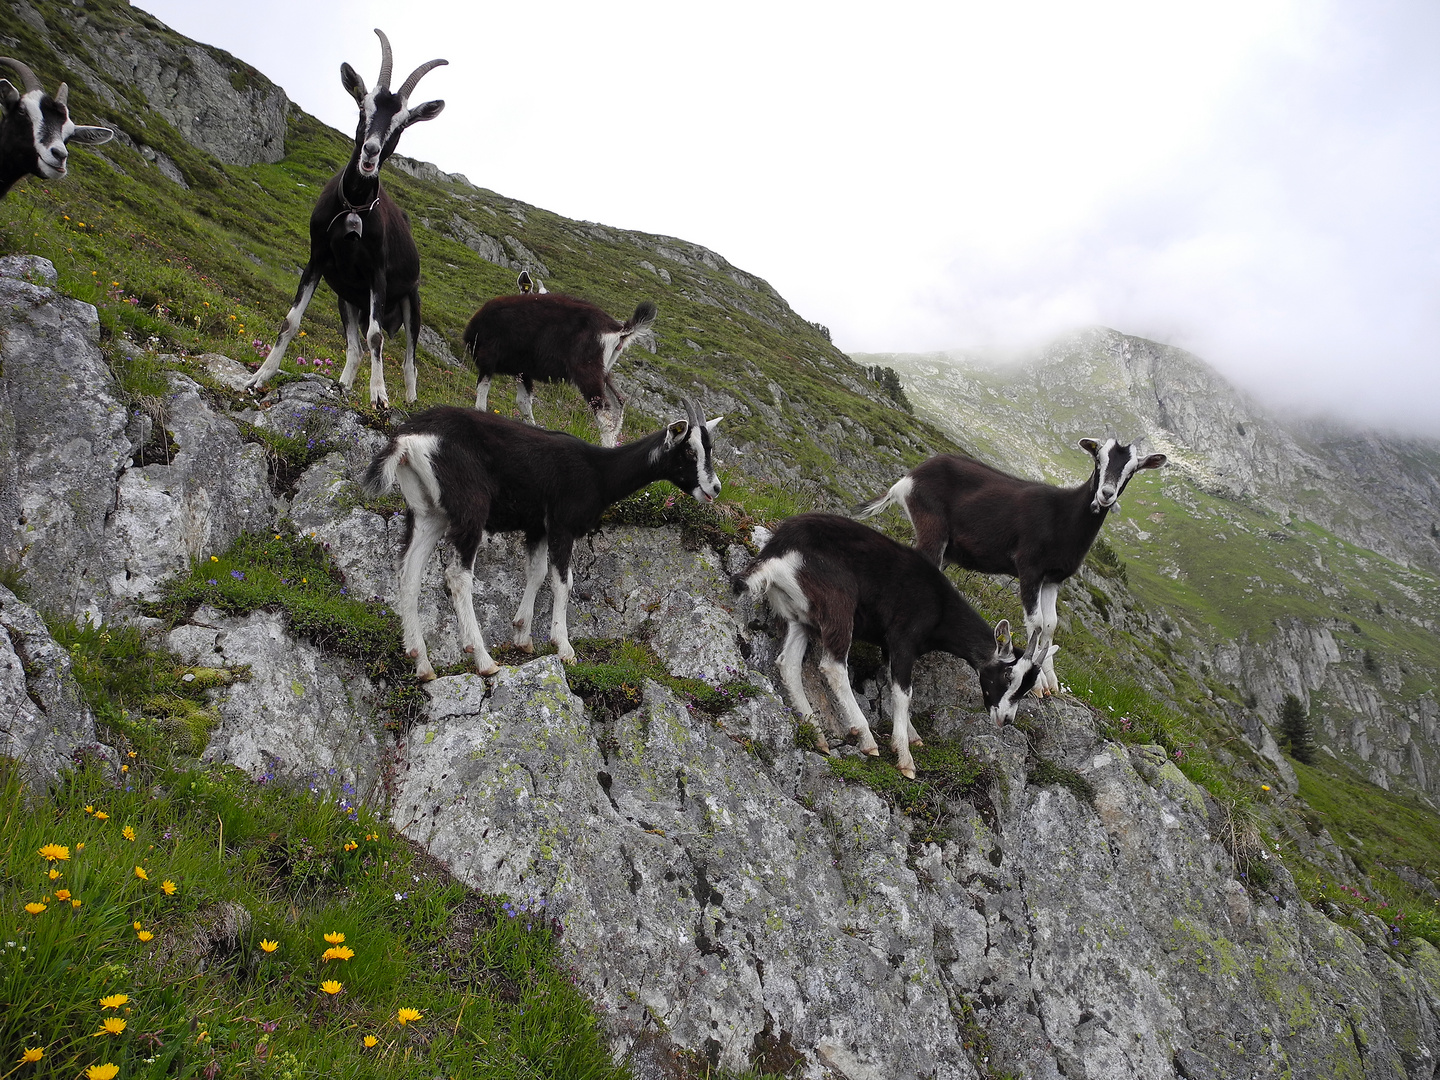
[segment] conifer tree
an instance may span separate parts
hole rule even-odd
[[[1292,693],[1287,693],[1282,704],[1280,719],[1280,730],[1281,742],[1295,759],[1305,764],[1312,764],[1314,755],[1313,730],[1307,711],[1297,696]]]

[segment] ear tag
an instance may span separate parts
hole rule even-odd
[[[358,237],[363,235],[363,221],[358,213],[352,211],[347,216],[345,220],[345,231],[348,233],[352,232]]]

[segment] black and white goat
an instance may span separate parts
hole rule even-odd
[[[902,775],[915,778],[911,745],[921,745],[920,737],[910,729],[909,714],[914,664],[924,654],[942,650],[968,663],[977,673],[985,705],[998,725],[1014,719],[1020,701],[1038,677],[1037,641],[1032,639],[1024,654],[1016,657],[1007,620],[990,627],[938,568],[915,551],[866,526],[836,515],[808,513],[785,520],[770,534],[756,533],[764,548],[733,582],[735,592],[766,597],[773,612],[789,624],[777,666],[796,709],[807,719],[815,715],[801,682],[801,666],[812,634],[821,644],[820,668],[863,753],[878,755],[877,744],[851,689],[846,663],[853,638],[879,645],[889,662],[893,746]]]
[[[949,562],[968,570],[1018,577],[1028,641],[1039,639],[1046,650],[1052,642],[1058,619],[1056,605],[1060,585],[1078,570],[1109,512],[1118,512],[1120,495],[1136,471],[1159,468],[1168,460],[1162,453],[1142,457],[1135,446],[1086,438],[1078,444],[1094,458],[1094,469],[1088,481],[1067,489],[1017,478],[978,461],[955,455],[938,455],[916,467],[880,497],[855,509],[859,517],[870,517],[892,504],[900,507],[915,528],[915,549],[939,568]],[[1058,692],[1059,684],[1047,650],[1039,690],[1048,693]]]
[[[389,406],[381,357],[385,336],[404,328],[407,336],[404,369],[407,403],[416,400],[415,350],[420,328],[419,257],[407,217],[381,186],[379,176],[384,161],[394,152],[403,131],[412,124],[433,119],[444,109],[444,100],[433,100],[410,109],[408,98],[426,72],[449,61],[436,59],[417,67],[396,92],[389,89],[393,55],[386,35],[376,28],[382,50],[382,63],[376,87],[368,92],[363,80],[347,62],[341,66],[342,83],[361,108],[350,162],[325,186],[310,218],[310,258],[303,271],[292,308],[282,322],[277,343],[249,384],[261,388],[276,372],[322,277],[336,293],[348,351],[340,383],[348,391],[353,385],[362,354],[361,327],[371,356],[370,401],[373,406]]]
[[[687,401],[687,417],[620,448],[600,448],[566,434],[531,427],[492,414],[454,407],[435,407],[405,422],[372,462],[361,482],[366,491],[378,496],[398,481],[408,508],[398,593],[405,647],[423,681],[434,677],[419,622],[418,597],[423,573],[440,538],[448,538],[455,552],[445,574],[465,652],[474,654],[476,670],[486,676],[498,670],[483,641],[472,601],[474,559],[485,533],[523,531],[529,555],[526,587],[513,622],[515,645],[531,651],[534,600],[548,563],[553,600],[551,637],[563,662],[575,661],[565,618],[572,581],[570,562],[574,540],[596,528],[606,507],[653,482],[665,479],[703,503],[714,501],[721,487],[712,464],[713,432],[720,418],[706,422]]]
[[[6,80],[0,78],[0,198],[25,175],[33,175],[46,179],[59,179],[67,174],[68,142],[98,145],[109,141],[115,133],[107,127],[74,125],[68,113],[68,85],[62,82],[53,97],[45,93],[38,78],[29,66],[11,57],[0,57],[0,63],[13,69],[21,78],[23,93]]]
[[[654,303],[641,301],[630,320],[622,324],[592,303],[569,296],[541,291],[496,297],[479,309],[469,322],[463,336],[466,348],[476,365],[478,376],[475,407],[483,411],[487,406],[489,386],[496,373],[514,376],[517,380],[516,403],[532,425],[534,383],[568,381],[578,388],[594,412],[603,447],[615,447],[623,420],[624,399],[611,380],[611,372],[619,357],[635,337],[649,330],[658,314]]]

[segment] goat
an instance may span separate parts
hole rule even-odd
[[[370,405],[388,408],[382,357],[384,338],[404,327],[407,336],[404,370],[407,403],[416,400],[415,350],[420,328],[419,257],[407,217],[380,185],[379,172],[385,160],[392,154],[405,127],[435,118],[444,108],[444,100],[431,100],[411,110],[408,99],[423,75],[449,61],[434,59],[416,68],[396,92],[389,89],[393,57],[387,36],[376,28],[382,50],[382,64],[376,87],[368,92],[363,80],[347,62],[341,66],[342,83],[361,108],[351,159],[325,186],[310,217],[310,258],[303,271],[292,307],[281,324],[277,343],[248,385],[260,389],[276,372],[322,277],[337,295],[341,321],[347,344],[347,359],[339,383],[348,391],[353,385],[361,356],[361,322],[366,319],[365,339],[371,356]]]
[[[1096,462],[1090,479],[1072,488],[1062,488],[1017,478],[978,461],[956,455],[937,455],[916,467],[880,497],[854,509],[859,517],[870,517],[890,505],[899,505],[915,529],[915,548],[939,568],[950,562],[968,570],[1018,577],[1028,639],[1039,637],[1044,647],[1051,645],[1057,623],[1056,602],[1060,585],[1078,570],[1109,512],[1119,512],[1119,497],[1136,471],[1159,468],[1168,460],[1162,453],[1141,458],[1135,446],[1086,438],[1078,443]],[[1060,687],[1047,652],[1039,692],[1056,693]]]
[[[408,507],[398,592],[405,647],[422,681],[434,678],[419,623],[418,598],[422,574],[439,539],[447,537],[455,551],[445,574],[465,652],[474,654],[476,670],[483,676],[499,671],[482,640],[472,601],[473,566],[479,544],[487,532],[524,532],[528,555],[526,587],[514,619],[514,644],[532,652],[531,627],[535,597],[548,562],[553,600],[551,636],[564,663],[576,660],[567,627],[567,606],[572,583],[570,562],[574,540],[595,529],[606,507],[653,482],[665,479],[704,504],[713,501],[721,489],[712,464],[713,432],[721,417],[706,422],[688,401],[685,418],[621,448],[599,448],[567,434],[535,428],[492,414],[456,407],[434,407],[404,423],[374,459],[360,482],[373,495],[385,493],[397,480]]]
[[[533,291],[538,295],[544,295],[549,292],[538,278],[532,278],[528,271],[522,271],[517,278],[517,286],[522,294],[527,294]]]
[[[917,552],[850,518],[812,512],[787,519],[763,540],[762,551],[732,582],[735,592],[766,597],[773,612],[788,622],[787,633],[778,661],[781,677],[797,710],[808,720],[814,713],[799,676],[810,635],[818,636],[822,651],[819,666],[863,753],[874,756],[880,751],[850,686],[846,665],[853,637],[879,645],[889,662],[893,727],[891,744],[904,777],[916,777],[910,746],[923,744],[910,728],[909,713],[914,663],[924,654],[941,650],[962,659],[977,672],[985,705],[999,726],[1015,717],[1019,700],[1037,681],[1037,640],[1032,639],[1023,656],[1015,656],[1008,621],[1002,620],[992,629],[937,567]]]
[[[497,372],[517,378],[516,402],[529,422],[535,424],[532,410],[534,383],[567,381],[579,388],[595,415],[603,447],[614,447],[618,441],[625,400],[615,387],[610,375],[615,363],[634,337],[650,329],[658,313],[654,303],[641,301],[628,323],[620,323],[593,304],[571,296],[540,292],[496,297],[483,305],[471,319],[463,335],[466,348],[476,365],[478,375],[475,408],[485,410],[491,380]]]
[[[25,175],[33,175],[46,179],[58,179],[67,175],[68,142],[101,145],[113,138],[114,132],[107,127],[75,125],[68,113],[68,84],[61,83],[54,97],[46,94],[38,78],[29,66],[11,57],[0,57],[0,63],[12,68],[20,76],[24,90],[23,95],[8,80],[0,79],[0,198]]]

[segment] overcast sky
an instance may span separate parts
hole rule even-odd
[[[445,98],[445,113],[406,132],[399,149],[494,190],[568,216],[697,241],[772,283],[804,317],[826,324],[848,352],[1028,347],[1074,327],[1097,323],[1189,348],[1268,402],[1440,435],[1440,4],[1433,0],[1136,2],[915,2],[910,4],[561,2],[503,3],[139,0],[141,6],[185,34],[228,50],[274,78],[301,107],[349,133],[357,115],[337,72],[347,60],[372,84],[380,61],[372,26],[384,27],[395,49],[396,80],[433,56],[451,61],[425,78],[415,99]]]

